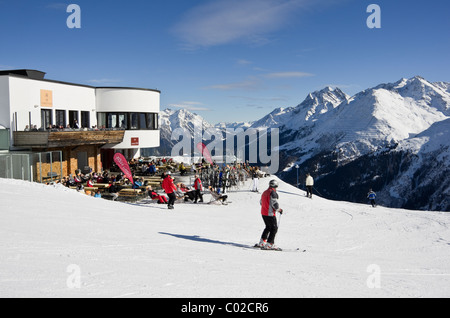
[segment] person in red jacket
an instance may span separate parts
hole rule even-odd
[[[194,203],[197,203],[198,201],[199,198],[201,200],[198,202],[203,202],[203,198],[202,194],[203,188],[202,182],[198,175],[195,175],[195,180],[194,184],[195,192],[195,199]]]
[[[168,172],[162,183],[162,187],[169,198],[168,203],[168,209],[174,209],[174,205],[176,198],[175,192],[178,190],[174,183],[172,178],[170,174],[170,172]]]
[[[261,203],[261,212],[264,222],[266,226],[261,237],[260,243],[255,246],[260,247],[265,249],[278,250],[274,243],[275,243],[275,239],[278,229],[276,214],[278,211],[281,215],[284,211],[280,209],[278,201],[279,197],[276,190],[278,187],[278,183],[276,180],[272,180],[269,185],[269,188],[262,194]]]

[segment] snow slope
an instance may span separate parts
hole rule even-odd
[[[229,195],[233,203],[227,206],[178,204],[172,213],[162,206],[150,204],[131,205],[92,198],[64,188],[0,179],[0,219],[0,297],[270,297],[450,297],[450,215],[445,213],[419,212],[381,208],[372,209],[365,205],[329,201],[316,197],[312,200],[305,198],[304,193],[280,181],[280,203],[286,212],[282,217],[277,242],[280,247],[308,249],[306,253],[294,252],[270,252],[244,248],[259,240],[263,225],[259,210],[259,195],[247,191],[248,185]],[[80,269],[80,288],[70,289],[73,276],[73,268]],[[380,269],[380,285],[368,285],[367,281],[376,283],[368,269]],[[261,188],[267,187],[269,179],[261,179]]]

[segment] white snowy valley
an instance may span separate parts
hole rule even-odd
[[[260,194],[249,192],[249,184],[242,187],[240,191],[228,193],[232,203],[226,206],[212,205],[176,204],[174,211],[168,211],[166,206],[148,203],[128,204],[93,198],[64,188],[0,179],[0,199],[2,203],[0,229],[0,297],[216,297],[220,298],[341,297],[450,297],[450,213],[411,211],[325,200],[318,197],[307,199],[304,192],[280,181],[280,204],[285,212],[282,216],[276,244],[288,250],[281,252],[256,250],[250,247],[259,241],[264,225],[260,213]],[[270,178],[260,180],[261,189],[267,188]]]

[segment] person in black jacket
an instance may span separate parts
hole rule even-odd
[[[116,182],[113,182],[109,188],[108,191],[113,197],[113,201],[115,201],[119,196],[120,189],[121,191],[123,187],[117,185]]]

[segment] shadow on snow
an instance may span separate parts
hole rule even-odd
[[[237,247],[242,248],[252,248],[252,247],[248,245],[231,242],[226,242],[217,240],[213,240],[201,237],[197,235],[192,235],[194,236],[188,235],[175,234],[163,232],[159,232],[159,234],[171,236],[176,238],[205,243],[217,244],[221,245]]]

